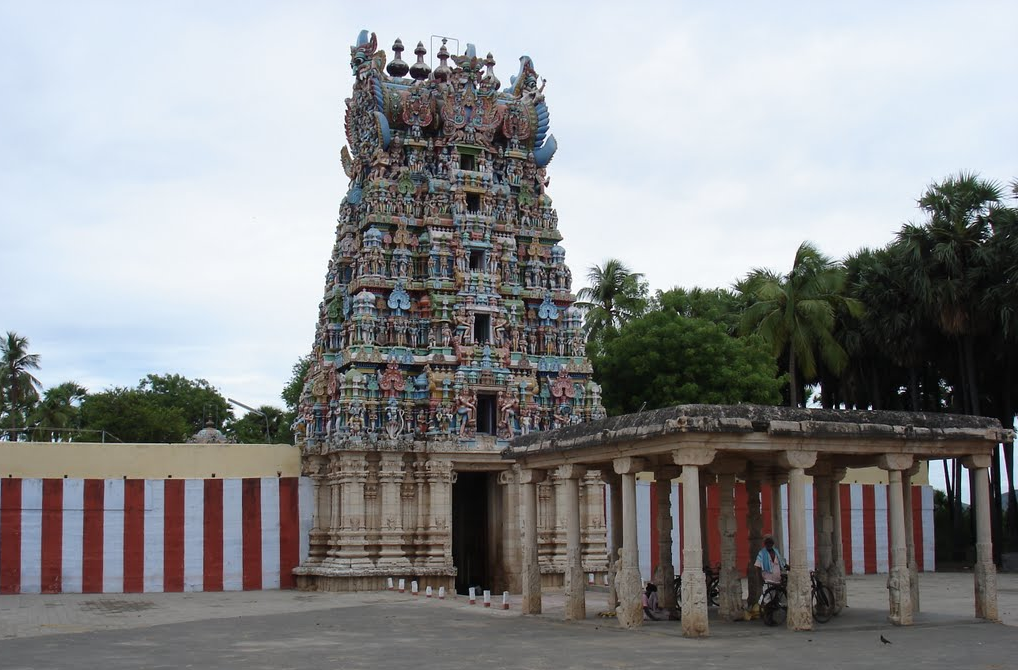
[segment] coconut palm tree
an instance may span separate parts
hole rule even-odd
[[[73,429],[77,426],[78,407],[87,393],[87,389],[73,381],[68,381],[45,391],[42,400],[34,409],[29,419],[29,425],[33,426],[33,439],[37,441],[51,440],[54,435],[65,437],[68,433],[53,430]]]
[[[846,277],[843,268],[818,251],[814,245],[808,241],[801,244],[796,253],[792,268],[785,276],[766,269],[755,269],[735,286],[748,303],[739,325],[740,334],[757,333],[771,346],[774,356],[780,359],[787,358],[790,381],[790,406],[800,406],[802,385],[817,376],[818,355],[831,372],[839,374],[847,364],[848,357],[845,350],[833,336],[836,304],[842,303],[851,314],[861,314],[861,304],[842,295]]]
[[[22,424],[32,406],[38,401],[40,382],[30,371],[39,369],[39,355],[28,353],[28,338],[9,331],[0,343],[0,414],[6,414],[7,426],[13,429]]]
[[[602,266],[595,265],[589,268],[587,278],[590,286],[580,289],[577,295],[578,300],[575,305],[585,311],[584,326],[588,342],[596,343],[616,332],[628,321],[643,314],[648,306],[648,289],[642,274],[633,272],[619,259],[607,259]]]

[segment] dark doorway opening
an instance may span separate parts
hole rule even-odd
[[[484,269],[485,252],[482,250],[471,250],[469,261],[471,270],[479,271]]]
[[[467,200],[467,210],[472,213],[477,213],[480,209],[480,195],[475,193],[468,193],[466,198]]]
[[[472,171],[476,170],[475,155],[465,153],[460,155],[460,168],[463,170],[467,170]]]
[[[494,395],[486,394],[477,394],[477,413],[476,432],[480,433],[494,435],[496,432],[496,400]]]
[[[452,544],[453,560],[457,570],[455,585],[457,593],[466,594],[471,586],[478,587],[478,599],[482,590],[492,588],[488,556],[489,529],[488,494],[489,474],[484,472],[458,472],[456,481],[453,486],[452,499],[453,522],[452,529]]]
[[[480,344],[489,343],[491,340],[491,316],[487,314],[476,314],[474,317],[474,343]]]

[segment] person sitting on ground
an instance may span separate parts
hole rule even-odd
[[[652,583],[648,583],[642,596],[643,610],[645,615],[652,620],[661,620],[657,614],[658,610],[658,601],[657,586]]]
[[[782,569],[785,563],[781,555],[775,547],[774,537],[768,533],[763,539],[764,547],[759,551],[754,564],[759,570],[762,580],[766,584],[780,584],[782,580]],[[761,604],[766,591],[764,589],[761,595]]]

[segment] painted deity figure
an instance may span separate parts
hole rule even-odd
[[[456,410],[458,425],[458,433],[460,437],[464,437],[471,422],[476,408],[476,404],[471,393],[465,389],[459,393],[456,402]]]

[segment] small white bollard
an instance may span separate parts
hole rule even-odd
[[[594,585],[595,583],[595,577],[594,573],[589,573],[588,577],[588,581],[589,585]]]
[[[394,581],[391,577],[387,579],[387,585],[389,591],[394,590]]]
[[[439,599],[445,599],[446,592],[444,587],[440,587],[439,590],[438,595]]]
[[[509,592],[504,590],[502,598],[502,610],[509,610]]]
[[[405,580],[406,579],[400,578],[398,582],[398,592],[401,593],[405,593]]]
[[[483,606],[487,608],[491,607],[491,595],[489,590],[483,590]]]
[[[474,587],[470,587],[468,592],[469,594],[469,605],[476,605],[476,596]]]
[[[418,586],[418,582],[416,581],[412,581],[411,584],[411,589],[412,595],[417,596],[419,593]]]
[[[432,591],[432,587],[430,585],[426,587],[426,598],[431,598],[433,595]]]

